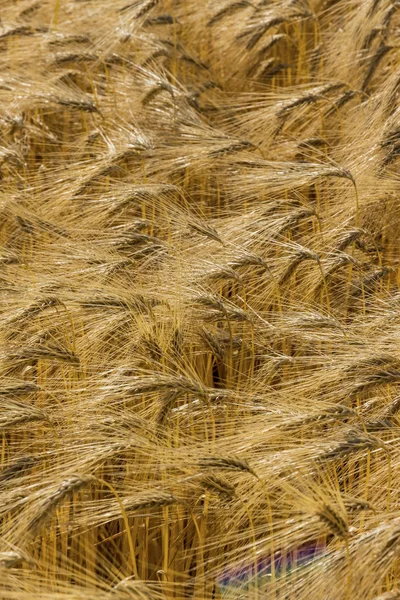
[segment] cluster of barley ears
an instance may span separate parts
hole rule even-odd
[[[400,5],[393,0],[0,0],[0,599],[5,600],[240,600],[395,600],[400,598],[400,105]]]

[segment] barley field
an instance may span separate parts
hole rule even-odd
[[[400,587],[400,3],[392,0],[65,0],[0,0],[0,600],[399,600]]]

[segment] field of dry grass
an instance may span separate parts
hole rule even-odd
[[[395,600],[400,598],[400,177],[400,4],[392,0],[144,0],[0,0],[0,600]]]

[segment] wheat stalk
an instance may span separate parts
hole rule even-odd
[[[163,0],[2,0],[0,28],[0,597],[5,600],[232,599],[360,600],[398,597],[399,423],[400,224],[398,162],[400,147],[399,3],[391,0]]]

